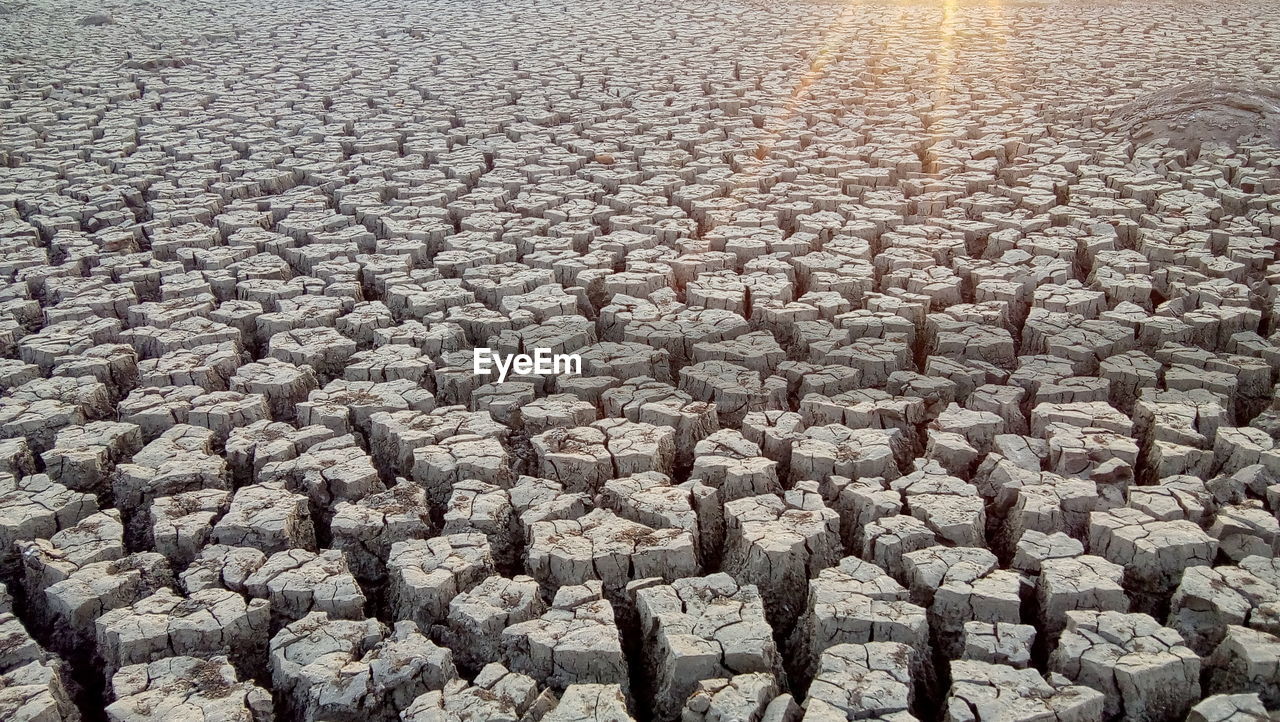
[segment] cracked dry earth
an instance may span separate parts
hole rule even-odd
[[[22,722],[505,721],[1264,722],[1280,711],[1280,145],[1280,13],[1274,3],[730,0],[677,2],[0,0],[0,719]],[[475,376],[472,348],[508,354],[540,348],[581,355],[582,374]]]

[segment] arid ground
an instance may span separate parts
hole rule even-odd
[[[1280,14],[1277,2],[742,1],[302,0],[0,0],[0,719],[19,722],[483,722],[830,722],[1260,722],[1280,716]],[[518,355],[560,354],[565,368],[524,367]],[[512,364],[510,373],[477,373],[480,355]]]

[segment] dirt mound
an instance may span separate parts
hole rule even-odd
[[[1191,147],[1209,141],[1233,144],[1258,136],[1280,144],[1280,87],[1248,82],[1238,83],[1209,81],[1186,84],[1165,89],[1133,101],[1118,109],[1112,116],[1113,129],[1126,132],[1135,142],[1165,138],[1174,146]]]

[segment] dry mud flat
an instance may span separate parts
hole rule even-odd
[[[949,3],[117,2],[0,2],[0,581],[0,718],[7,720],[512,720],[764,720],[1249,722],[1280,710],[1280,261],[1280,149],[1275,145],[1280,13],[1274,3]],[[475,376],[472,349],[580,355],[582,374]]]

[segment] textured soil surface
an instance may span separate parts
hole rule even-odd
[[[406,0],[331,2],[0,0],[0,719],[22,722],[535,721],[1260,722],[1280,716],[1280,10],[1274,2],[941,2]],[[475,374],[476,348],[504,357],[540,349],[580,360],[581,372]]]

